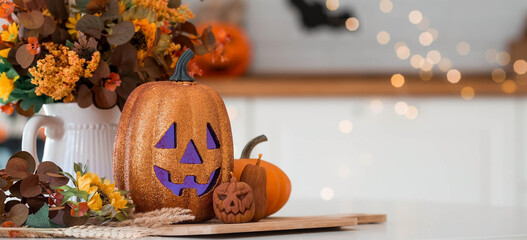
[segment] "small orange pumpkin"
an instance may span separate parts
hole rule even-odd
[[[202,76],[205,77],[209,76],[214,77],[230,76],[231,77],[239,76],[245,73],[251,60],[252,51],[251,50],[249,39],[241,28],[234,24],[219,22],[207,22],[197,26],[198,31],[201,32],[208,26],[212,26],[212,31],[217,38],[219,35],[220,31],[225,31],[225,33],[229,35],[230,41],[225,44],[222,56],[226,59],[222,62],[220,58],[215,57],[213,52],[208,53],[200,56],[196,56],[195,62],[203,72]]]
[[[260,159],[260,167],[265,168],[267,179],[266,187],[267,201],[267,208],[265,217],[272,215],[282,208],[287,202],[290,196],[291,190],[291,183],[289,178],[282,170],[272,163]],[[241,159],[234,159],[234,174],[236,178],[240,179],[242,172],[246,165],[256,163],[258,159],[250,159],[250,154],[253,148],[259,143],[266,141],[268,140],[264,134],[253,139],[247,143],[242,152]]]
[[[193,78],[189,76],[186,70],[188,61],[194,54],[188,49],[179,59],[176,66],[176,71],[169,81],[152,82],[141,85],[132,92],[124,107],[117,129],[114,151],[114,179],[118,188],[127,189],[138,211],[142,212],[169,207],[177,207],[190,209],[195,217],[195,222],[205,221],[214,217],[212,198],[214,188],[223,182],[229,181],[233,165],[233,149],[230,123],[222,98],[212,88],[194,82]]]

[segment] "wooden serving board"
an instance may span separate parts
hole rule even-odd
[[[375,223],[386,222],[386,214],[344,214],[342,215],[310,216],[300,217],[273,217],[264,219],[258,222],[254,222],[237,224],[224,224],[216,220],[205,223],[197,224],[179,224],[155,228],[159,232],[158,236],[181,236],[204,235],[226,234],[235,233],[264,232],[273,231],[292,230],[311,229],[326,228],[348,226],[355,226],[358,224]]]

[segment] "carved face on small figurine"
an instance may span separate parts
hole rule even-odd
[[[241,182],[237,182],[233,176],[230,182],[219,185],[215,190],[213,196],[214,212],[221,221],[225,223],[242,223],[251,221],[252,218],[255,212],[255,208],[253,192],[248,184]]]
[[[114,151],[114,178],[118,187],[122,189],[128,189],[137,211],[142,212],[168,207],[177,207],[190,209],[195,217],[195,222],[205,221],[215,216],[212,207],[212,196],[214,188],[223,182],[228,182],[233,166],[233,149],[229,118],[222,99],[214,90],[204,85],[185,79],[186,77],[176,76],[174,81],[162,81],[146,83],[135,89],[129,97],[123,110],[118,127]],[[189,58],[184,54],[180,59]]]

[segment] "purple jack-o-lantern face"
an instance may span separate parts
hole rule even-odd
[[[201,196],[211,191],[217,184],[221,168],[219,167],[208,174],[208,182],[199,184],[196,180],[196,174],[192,175],[191,174],[185,175],[182,183],[174,183],[171,179],[171,173],[167,170],[159,166],[154,165],[154,170],[157,178],[163,186],[170,190],[176,195],[181,196],[183,192],[183,189],[195,189],[198,196]],[[204,160],[200,154],[193,139],[190,139],[185,147],[184,153],[183,154],[179,161],[180,164],[203,164]],[[173,123],[158,142],[155,147],[159,149],[176,149],[179,147],[177,143],[177,124]],[[213,129],[210,123],[207,123],[206,128],[206,143],[207,149],[201,149],[207,151],[208,151],[220,148],[220,144],[216,134]]]

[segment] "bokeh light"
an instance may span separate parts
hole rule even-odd
[[[393,7],[393,3],[389,0],[382,0],[379,4],[379,6],[380,10],[384,13],[388,13],[392,11]]]
[[[333,199],[334,195],[334,190],[330,187],[325,187],[321,189],[320,194],[321,198],[326,201]]]
[[[415,55],[413,55],[410,59],[410,63],[413,68],[420,69],[423,65],[425,60],[421,55],[417,54]]]
[[[441,55],[439,51],[435,50],[432,50],[427,53],[427,59],[433,64],[437,64],[439,63],[441,59]]]
[[[374,100],[370,102],[370,109],[372,112],[373,113],[377,114],[381,113],[383,109],[383,105],[382,101],[378,100]]]
[[[510,54],[507,52],[503,51],[498,53],[497,53],[496,57],[496,61],[499,65],[504,66],[510,63]]]
[[[520,59],[521,60],[516,60],[513,65],[513,69],[515,73],[520,74],[525,74],[527,71],[527,61]]]
[[[424,17],[422,17],[421,23],[417,24],[417,28],[422,31],[423,31],[429,28],[430,24],[430,22],[428,18]]]
[[[475,90],[471,87],[470,86],[466,86],[461,89],[461,97],[466,100],[470,100],[474,98],[475,94]]]
[[[491,71],[491,76],[492,80],[499,83],[503,82],[506,78],[506,73],[504,69],[500,68],[495,68],[497,69],[493,69],[492,73]]]
[[[462,41],[464,42],[459,42],[456,46],[456,50],[459,55],[464,56],[468,55],[471,49],[470,44],[466,42]]]
[[[393,74],[391,78],[391,83],[393,87],[399,88],[403,86],[405,82],[404,76],[402,74],[396,73],[398,74]]]
[[[429,32],[422,32],[419,36],[419,43],[424,46],[429,46],[434,40],[433,35]]]
[[[353,17],[352,18],[348,18],[345,23],[346,27],[349,31],[354,31],[358,29],[359,27],[359,20],[357,18]]]
[[[413,120],[417,118],[418,114],[418,109],[414,106],[409,106],[407,109],[406,114],[405,112],[405,117],[411,120]]]
[[[405,115],[408,109],[408,104],[406,102],[402,101],[398,101],[394,106],[394,110],[396,114],[401,115]]]
[[[439,69],[443,72],[448,72],[448,70],[450,70],[452,66],[452,64],[450,60],[451,59],[446,58],[442,58],[440,62],[438,64]]]
[[[428,28],[430,29],[425,30],[432,35],[434,41],[437,40],[438,36],[439,35],[437,30],[433,28]]]
[[[419,73],[419,77],[424,81],[428,81],[432,79],[433,75],[433,71],[428,71],[420,70]]]
[[[501,86],[503,92],[508,93],[506,94],[511,94],[517,91],[517,85],[515,81],[508,79],[503,82]]]
[[[402,60],[408,59],[411,53],[409,48],[405,45],[398,48],[397,47],[396,53],[397,57]]]
[[[461,78],[461,74],[459,70],[455,69],[452,69],[447,72],[447,80],[452,83],[457,83],[459,82]]]
[[[496,62],[496,58],[498,53],[497,50],[493,49],[488,49],[487,51],[486,49],[484,56],[485,54],[485,60],[489,63],[494,63]]]
[[[389,43],[390,39],[390,35],[389,33],[385,31],[382,31],[377,34],[377,42],[382,45],[387,45],[385,44]]]
[[[412,24],[418,24],[422,21],[422,17],[423,17],[421,12],[417,10],[414,10],[410,12],[408,16],[409,20]]]
[[[329,10],[334,11],[338,9],[339,5],[339,0],[326,0],[326,6]]]
[[[347,134],[351,132],[353,128],[353,125],[351,121],[347,120],[342,120],[339,124],[339,128],[341,132]]]

